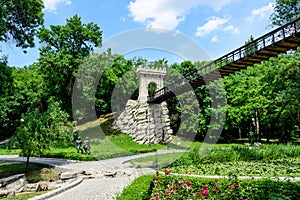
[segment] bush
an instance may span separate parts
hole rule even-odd
[[[136,199],[143,200],[150,199],[152,191],[153,186],[154,188],[153,180],[155,177],[155,175],[145,175],[135,179],[132,184],[128,186],[123,190],[122,194],[117,197],[116,199],[118,200],[122,200],[127,199],[125,200]]]

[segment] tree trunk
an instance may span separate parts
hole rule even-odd
[[[260,125],[260,124],[259,109],[256,109],[255,114],[255,126],[257,137],[257,142],[260,142],[261,140]]]
[[[28,171],[29,161],[30,155],[27,155],[26,164],[26,173]]]

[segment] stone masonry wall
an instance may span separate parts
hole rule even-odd
[[[139,101],[129,100],[126,105],[125,111],[120,114],[113,124],[113,128],[114,128],[128,134],[132,137],[135,142],[139,144],[148,144],[148,142],[153,143],[168,143],[172,141],[172,136],[171,138],[172,130],[170,127],[170,122],[168,113],[167,104],[164,102],[160,104],[156,104],[140,103]],[[147,125],[149,120],[149,126]]]

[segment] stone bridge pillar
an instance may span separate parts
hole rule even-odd
[[[140,67],[136,70],[140,80],[139,91],[139,96],[137,101],[133,100],[129,100],[126,105],[125,110],[114,122],[114,128],[126,133],[132,137],[134,141],[140,144],[151,143],[168,143],[172,141],[172,130],[170,127],[169,113],[168,111],[166,102],[162,102],[161,104],[147,104],[148,91],[149,85],[152,84],[156,91],[163,88],[163,79],[166,74],[166,69],[154,69],[147,67]]]

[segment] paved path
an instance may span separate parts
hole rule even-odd
[[[100,200],[108,200],[113,199],[118,194],[129,184],[137,177],[143,174],[155,173],[155,170],[151,169],[134,169],[130,167],[128,161],[138,158],[143,157],[159,154],[171,153],[176,152],[183,152],[186,150],[159,150],[156,152],[154,152],[123,157],[89,162],[74,161],[62,159],[50,158],[30,158],[30,162],[40,163],[50,165],[59,168],[67,170],[85,170],[89,169],[98,171],[100,173],[107,171],[127,170],[125,171],[132,175],[128,176],[118,176],[114,178],[108,178],[86,179],[80,184],[71,189],[68,190],[49,199],[52,200],[91,200],[95,199]],[[20,161],[24,162],[27,160],[25,158],[14,155],[9,155],[7,156],[0,156],[0,160],[11,161]]]

